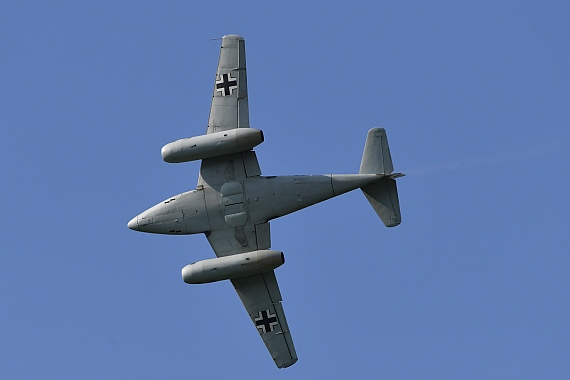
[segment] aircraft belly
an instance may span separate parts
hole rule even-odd
[[[211,187],[208,186],[203,188],[205,199],[206,210],[210,226],[210,231],[222,230],[225,226],[221,207],[222,203],[220,193]]]
[[[241,184],[232,180],[222,185],[220,191],[208,186],[204,187],[204,191],[206,202],[207,213],[210,224],[210,231],[216,234],[206,233],[210,242],[215,249],[216,254],[220,257],[238,253],[246,252],[257,249],[256,236],[256,229],[254,224],[250,219],[243,201],[243,188]]]
[[[181,194],[181,199],[183,219],[186,227],[186,231],[191,234],[202,233],[210,229],[206,208],[204,196],[204,192],[201,190],[194,190]]]
[[[224,219],[228,226],[233,227],[239,227],[244,225],[247,223],[248,215],[242,203],[238,205],[232,205],[231,208],[226,207]]]
[[[320,175],[318,176],[290,176],[249,178],[244,182],[250,213],[250,218],[256,221],[267,221],[299,210],[335,196],[331,183],[331,176]]]
[[[253,223],[262,223],[268,220],[267,215],[272,213],[272,205],[268,196],[270,191],[269,185],[267,177],[259,177],[248,178],[242,182],[245,190],[245,205],[248,210],[249,218]]]
[[[222,202],[224,210],[224,219],[227,225],[231,227],[237,227],[245,225],[248,219],[248,215],[243,203],[244,195],[243,186],[237,181],[232,181],[223,184],[220,191],[220,195],[222,196]]]

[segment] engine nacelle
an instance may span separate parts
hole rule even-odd
[[[170,143],[164,146],[161,150],[163,160],[170,163],[178,163],[214,157],[247,151],[262,143],[264,139],[262,130],[250,128],[240,128],[194,137],[182,139]]]
[[[250,252],[200,261],[186,266],[182,270],[182,277],[185,282],[191,284],[197,284],[214,282],[218,281],[263,273],[281,266],[284,262],[284,256],[282,252],[273,250],[260,250]]]

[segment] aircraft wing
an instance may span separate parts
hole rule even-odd
[[[241,36],[233,35],[227,35],[222,38],[222,42],[214,86],[207,133],[217,132],[237,128],[249,128],[249,119],[245,51],[245,41]]]
[[[250,220],[244,202],[242,182],[248,175],[247,162],[257,161],[254,156],[249,156],[255,152],[242,153],[203,160],[201,169],[200,180],[202,184],[208,209],[219,210],[219,205],[223,205],[223,211],[214,213],[210,220],[212,231],[207,234],[207,239],[218,257],[271,248],[271,243],[269,222],[255,223]],[[277,366],[281,368],[287,367],[297,362],[297,357],[282,305],[282,299],[274,271],[269,271],[261,274],[232,279],[231,281],[255,326]],[[256,171],[250,168],[249,173],[259,173],[259,166]]]
[[[263,274],[244,277],[231,280],[247,311],[277,366],[280,368],[285,368],[293,364],[297,361],[297,357],[285,316],[281,301],[282,300],[274,271],[270,271]]]
[[[254,325],[259,333],[275,363],[280,368],[288,367],[297,361],[297,357],[282,305],[282,299],[274,271],[269,271],[261,274],[237,278],[231,280]],[[237,227],[214,231],[207,235],[208,240],[218,257],[251,251],[259,249],[267,249],[270,245],[270,232],[269,223],[263,223],[253,226],[254,240],[248,239],[250,230],[247,225],[242,229]]]
[[[255,152],[248,151],[202,160],[198,183],[198,187],[203,189],[211,231],[206,234],[209,242],[218,257],[265,249],[271,247],[269,222],[263,221],[252,221],[248,213],[243,183],[246,178],[260,176],[261,172]],[[282,299],[274,272],[269,271],[261,274],[237,278],[231,280],[254,325],[262,338],[277,366],[281,368],[287,367],[298,361],[281,302]],[[236,128],[249,128],[245,55],[245,43],[242,37],[234,35],[223,36],[213,93],[207,133],[219,132]]]

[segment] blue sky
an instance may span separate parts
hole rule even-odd
[[[562,1],[445,2],[248,2],[47,2],[0,3],[0,149],[1,201],[0,242],[0,378],[84,379],[281,378],[445,379],[564,378],[570,376],[570,328],[568,202],[570,95],[569,4]],[[266,141],[256,149],[264,175],[356,173],[368,128],[386,127],[396,170],[408,173],[398,181],[403,221],[397,228],[386,229],[358,190],[272,222],[272,248],[284,251],[287,263],[276,271],[300,362],[285,370],[277,370],[229,282],[194,286],[183,284],[179,270],[188,263],[214,256],[204,236],[161,236],[131,232],[125,224],[135,215],[167,197],[195,187],[199,163],[168,165],[161,160],[160,148],[171,140],[205,133],[219,46],[212,38],[234,33],[246,38],[251,127],[264,130]]]

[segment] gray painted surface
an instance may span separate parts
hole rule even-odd
[[[231,144],[229,148],[215,149],[218,140],[207,136],[240,128],[249,128],[245,55],[245,42],[241,36],[230,35],[223,38],[214,88],[207,135],[189,139],[191,144],[184,145],[184,141],[167,144],[166,156],[170,158],[176,148],[182,154],[171,161],[181,162],[177,158],[202,158],[197,188],[170,198],[148,209],[130,221],[127,226],[136,231],[164,234],[191,234],[204,233],[218,258],[190,265],[184,268],[187,278],[205,282],[230,279],[255,326],[277,366],[281,368],[287,367],[298,361],[282,304],[282,298],[273,269],[278,266],[273,262],[264,270],[248,272],[240,267],[260,251],[271,248],[270,220],[283,216],[355,189],[361,188],[365,195],[386,226],[397,226],[401,219],[395,179],[403,174],[394,173],[385,130],[376,128],[368,132],[359,174],[262,177],[256,154],[251,149],[254,145]],[[191,152],[194,143],[202,145],[198,157]]]

